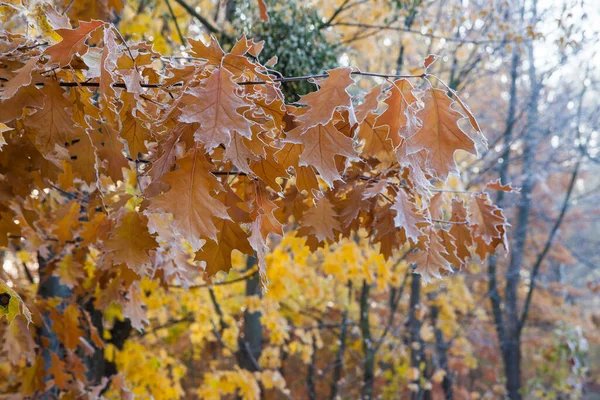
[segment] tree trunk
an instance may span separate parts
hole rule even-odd
[[[339,345],[338,350],[336,355],[330,390],[330,400],[335,400],[338,394],[339,388],[339,382],[341,379],[344,367],[344,359],[347,331],[347,326],[348,308],[350,304],[348,305],[342,314],[342,319],[339,337],[338,336]],[[348,280],[348,304],[351,300],[352,286],[352,282]]]
[[[374,373],[375,361],[374,344],[371,335],[369,319],[369,302],[370,286],[364,279],[363,282],[360,299],[360,324],[362,339],[364,357],[363,366],[363,376],[362,399],[370,400],[373,395],[375,374]]]
[[[308,366],[307,375],[307,383],[309,399],[312,400],[317,400],[317,393],[315,377],[317,348],[316,341],[316,335],[313,335],[312,342],[312,352],[311,361]]]
[[[410,346],[411,350],[410,359],[410,366],[419,371],[419,376],[410,382],[415,386],[416,390],[412,391],[411,398],[413,400],[419,400],[422,393],[420,382],[420,365],[424,358],[423,347],[423,343],[420,335],[421,323],[417,315],[417,312],[420,304],[421,282],[421,277],[419,274],[413,273],[412,277],[409,310],[409,319],[408,323],[410,338]]]
[[[436,306],[431,306],[431,322],[434,329],[434,333],[436,341],[436,352],[438,359],[438,363],[437,367],[447,372],[444,376],[442,383],[442,388],[444,392],[444,396],[445,400],[453,400],[452,377],[450,376],[450,372],[448,368],[448,362],[447,351],[448,345],[444,339],[442,330],[437,325],[439,313],[439,308]]]
[[[42,316],[43,322],[41,327],[38,331],[38,341],[44,362],[45,382],[50,379],[49,369],[52,367],[51,357],[52,353],[57,354],[61,359],[64,358],[64,350],[52,327],[53,323],[50,314],[47,310]],[[66,286],[61,284],[59,277],[52,275],[48,261],[38,253],[39,277],[38,295],[43,299],[58,298],[64,299],[71,296],[71,290]],[[42,395],[35,397],[43,400],[58,398],[59,393],[57,387],[53,387]],[[64,302],[56,307],[60,313],[65,307]]]
[[[258,361],[262,353],[262,346],[263,340],[262,335],[261,312],[255,312],[251,313],[247,309],[244,313],[244,326],[243,335],[239,340],[239,355],[238,360],[240,367],[254,372],[259,370]],[[260,285],[260,280],[258,270],[246,282],[246,296],[261,296]],[[247,269],[252,268],[256,262],[256,258],[249,256],[247,260]]]

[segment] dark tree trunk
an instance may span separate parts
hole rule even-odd
[[[244,313],[244,326],[243,335],[239,340],[239,356],[238,358],[239,366],[250,371],[259,371],[258,361],[262,353],[262,348],[263,340],[262,335],[261,312],[255,312],[251,313],[247,309]],[[254,275],[246,281],[246,296],[261,296],[260,285],[260,280],[258,270]],[[255,257],[248,257],[247,264],[248,269],[252,268],[256,261]]]
[[[335,366],[333,371],[329,399],[333,400],[337,397],[339,390],[339,382],[341,379],[344,367],[344,357],[346,344],[347,330],[347,325],[348,309],[346,308],[342,314],[342,319],[339,337],[338,336],[339,345],[335,360]],[[350,303],[352,296],[352,282],[348,280],[348,303]]]
[[[410,338],[410,346],[411,350],[410,359],[410,366],[420,371],[420,363],[424,360],[423,343],[420,335],[421,323],[417,315],[418,309],[420,305],[421,281],[421,275],[413,273],[412,277],[409,308],[409,318],[408,323]],[[419,400],[422,395],[422,389],[420,383],[420,376],[410,382],[418,389],[416,391],[412,391],[411,398],[413,400]]]
[[[49,312],[45,312],[42,317],[44,322],[38,332],[38,342],[44,362],[45,380],[49,380],[50,376],[48,372],[52,365],[51,360],[51,354],[55,352],[61,359],[64,358],[64,350],[53,329],[53,323]],[[38,295],[43,299],[56,298],[64,299],[71,296],[71,290],[66,286],[61,284],[59,277],[52,275],[50,262],[38,253],[39,277]],[[58,389],[54,387],[36,398],[44,400],[58,398]],[[61,313],[65,306],[64,301],[57,308]]]
[[[360,324],[364,357],[363,366],[363,376],[362,399],[371,399],[373,395],[375,374],[374,375],[375,360],[374,344],[371,335],[369,319],[369,304],[370,286],[364,279],[363,282],[360,299]]]
[[[101,380],[105,376],[106,362],[104,358],[104,349],[96,347],[92,342],[94,349],[94,353],[88,356],[85,356],[83,361],[86,367],[86,377],[90,385],[95,385],[100,384]],[[93,299],[85,303],[85,310],[89,313],[92,324],[96,329],[101,337],[103,332],[103,316],[101,311],[94,308]]]
[[[317,348],[316,341],[316,336],[313,334],[312,351],[311,361],[308,366],[307,375],[307,381],[309,400],[317,400],[317,393],[315,377],[316,363]]]
[[[448,362],[447,351],[448,345],[443,336],[443,332],[437,325],[439,313],[439,308],[436,306],[431,306],[431,321],[434,328],[434,333],[436,341],[436,351],[438,359],[438,367],[446,372],[442,382],[442,388],[444,392],[444,396],[445,400],[453,400],[452,378],[448,366]]]

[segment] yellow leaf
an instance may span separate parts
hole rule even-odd
[[[25,305],[20,297],[14,290],[10,288],[6,282],[0,279],[0,315],[6,316],[10,324],[17,315],[23,315],[27,319],[28,323],[31,322],[31,313]]]

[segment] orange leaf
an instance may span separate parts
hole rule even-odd
[[[455,223],[450,227],[450,234],[455,238],[457,257],[465,264],[467,259],[471,255],[469,247],[472,243],[472,238],[470,230],[465,223],[467,220],[467,211],[462,200],[452,199],[452,215],[450,221]]]
[[[432,228],[430,231],[429,243],[426,249],[417,251],[409,256],[408,261],[417,265],[414,272],[420,274],[424,282],[427,283],[431,282],[433,278],[441,279],[440,270],[445,271],[452,271],[451,265],[446,258],[448,255],[440,237]]]
[[[474,141],[459,128],[457,122],[464,117],[459,113],[451,108],[452,100],[444,91],[436,89],[429,89],[424,96],[424,108],[417,114],[423,124],[421,129],[407,141],[408,151],[412,153],[425,149],[427,153],[427,165],[430,171],[440,179],[445,181],[449,173],[459,173],[454,158],[454,153],[458,150],[464,150],[476,155]]]
[[[297,117],[298,122],[304,125],[305,129],[312,127],[319,124],[328,124],[332,119],[335,111],[337,107],[352,108],[351,98],[346,89],[350,85],[355,82],[351,77],[351,68],[340,68],[327,71],[328,77],[318,81],[319,90],[302,96],[297,103],[309,106],[305,113]]]
[[[392,141],[388,139],[388,128],[385,126],[375,126],[377,119],[377,114],[371,113],[360,123],[358,131],[358,138],[364,142],[361,153],[362,156],[366,158],[371,157],[377,158],[380,162],[393,162],[396,158],[393,149]]]
[[[327,198],[323,197],[317,201],[315,206],[311,208],[306,212],[302,221],[302,225],[309,227],[309,229],[316,237],[319,241],[330,240],[335,240],[335,231],[341,231],[341,225],[337,217],[338,217],[331,203]]]
[[[341,180],[341,176],[337,168],[335,161],[334,156],[339,155],[353,160],[358,159],[353,140],[340,132],[335,126],[332,121],[325,125],[317,125],[310,128],[303,133],[301,127],[297,128],[288,133],[287,142],[302,144],[304,147],[299,159],[299,166],[312,166],[317,170],[323,180],[327,183],[329,187],[333,187],[333,182],[337,180]]]
[[[513,193],[517,193],[521,191],[519,190],[521,189],[512,187],[511,184],[502,185],[499,177],[497,180],[490,182],[486,184],[486,188],[499,191],[503,191]]]
[[[421,218],[414,209],[414,203],[402,189],[399,189],[392,209],[396,211],[396,215],[394,218],[394,223],[397,228],[402,228],[405,232],[406,237],[413,240],[416,244],[418,237],[422,234],[420,230],[417,226],[418,223],[423,222],[423,218]]]
[[[190,42],[191,49],[190,53],[195,57],[206,59],[207,63],[218,67],[221,63],[221,61],[225,54],[218,42],[211,34],[209,46],[207,46],[200,40],[188,39],[189,44]]]
[[[269,21],[269,17],[267,7],[265,0],[258,0],[259,13],[260,17],[260,18],[263,22],[268,23]]]
[[[205,271],[208,276],[212,276],[221,271],[228,272],[231,268],[231,255],[232,251],[236,250],[249,255],[253,254],[253,250],[248,241],[248,234],[240,227],[240,223],[249,221],[249,217],[248,212],[240,208],[240,204],[244,202],[231,190],[220,193],[217,197],[224,205],[228,207],[228,214],[234,220],[226,219],[221,219],[216,222],[216,226],[218,230],[217,236],[217,240],[208,240],[196,254],[196,260],[205,261],[206,265]]]
[[[26,118],[25,124],[35,130],[34,142],[36,146],[42,154],[54,151],[56,146],[65,147],[72,140],[75,133],[72,116],[72,104],[64,95],[64,91],[57,82],[45,84],[42,91],[45,96],[44,108]]]
[[[124,264],[137,273],[140,273],[152,261],[148,252],[158,246],[154,238],[148,231],[146,217],[134,211],[129,211],[124,213],[120,216],[119,221],[111,236],[105,243],[105,251],[109,253],[114,264]]]
[[[75,55],[83,56],[87,52],[88,48],[85,42],[91,33],[99,27],[104,25],[103,21],[93,20],[89,22],[81,22],[78,28],[74,29],[59,29],[55,31],[64,39],[62,41],[46,49],[45,54],[50,57],[49,63],[57,63],[62,67],[67,66]]]
[[[482,238],[487,244],[491,243],[493,239],[502,237],[502,233],[500,228],[507,224],[506,218],[504,216],[501,209],[491,203],[487,194],[480,194],[475,196],[469,203],[469,220],[473,227],[473,233]]]
[[[414,88],[405,78],[394,82],[384,103],[389,107],[376,119],[373,130],[383,126],[388,126],[388,130],[387,139],[390,139],[394,148],[398,147],[418,129],[416,122],[411,114],[414,106],[417,100],[412,92]]]
[[[215,71],[199,85],[188,90],[182,110],[180,121],[190,123],[197,122],[201,124],[194,136],[197,141],[202,142],[208,151],[222,144],[228,146],[231,140],[231,136],[234,131],[245,137],[249,138],[251,134],[249,121],[241,114],[237,110],[243,107],[250,107],[248,103],[236,94],[240,88],[231,80],[232,74],[223,68]]]
[[[171,213],[173,217],[173,229],[180,234],[191,244],[195,252],[201,247],[200,238],[208,238],[216,241],[218,230],[213,222],[213,218],[229,219],[226,208],[222,203],[212,196],[210,192],[223,190],[220,183],[210,172],[211,165],[199,149],[193,149],[183,158],[178,161],[179,169],[165,174],[161,181],[170,186],[170,190],[151,200],[150,207],[153,211]]]
[[[30,84],[32,80],[32,71],[37,65],[39,57],[32,57],[18,70],[14,72],[18,72],[5,83],[2,92],[0,92],[0,100],[5,100],[15,95],[21,86],[26,86]]]
[[[48,369],[48,373],[53,375],[54,384],[61,390],[66,390],[69,383],[72,379],[71,375],[65,372],[66,370],[66,365],[55,352],[50,352],[51,356],[50,364],[50,368]]]

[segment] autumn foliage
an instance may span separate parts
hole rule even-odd
[[[256,258],[264,292],[270,289],[266,258],[276,243],[302,240],[313,253],[334,244],[355,241],[371,245],[385,260],[405,258],[426,283],[506,247],[507,222],[501,210],[492,203],[486,191],[450,191],[447,182],[458,178],[455,158],[474,154],[486,143],[478,123],[460,96],[427,70],[435,58],[431,56],[415,74],[403,76],[362,72],[353,68],[339,68],[311,77],[318,89],[293,104],[286,103],[281,86],[295,77],[279,77],[260,61],[262,43],[243,37],[226,53],[213,37],[209,43],[189,39],[189,57],[182,59],[162,56],[146,43],[127,43],[112,24],[93,20],[73,26],[53,9],[46,9],[32,34],[0,33],[1,90],[0,95],[0,247],[21,257],[36,256],[42,278],[38,293],[22,299],[3,282],[2,291],[10,296],[0,309],[11,321],[8,346],[20,346],[9,358],[17,368],[11,389],[24,395],[61,392],[94,397],[107,383],[90,386],[83,360],[105,345],[106,337],[98,333],[94,318],[120,314],[141,332],[147,321],[144,290],[180,290],[229,272],[237,252]],[[110,382],[112,390],[126,390],[127,384],[121,375]],[[380,80],[366,91],[357,82],[370,76]],[[496,182],[485,190],[515,190]],[[50,285],[55,285],[51,296],[45,295]]]

